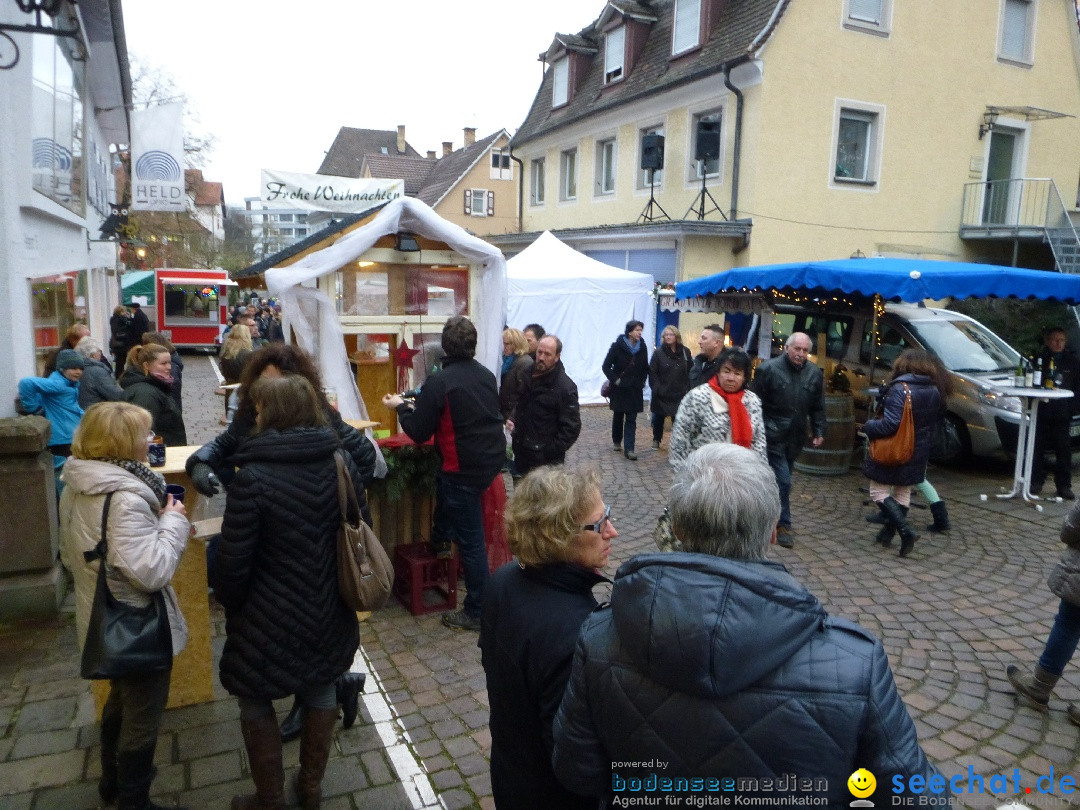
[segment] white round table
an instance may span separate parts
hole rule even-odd
[[[1011,491],[997,495],[998,498],[1013,498],[1019,495],[1027,502],[1040,501],[1039,497],[1030,492],[1031,475],[1035,446],[1036,429],[1039,403],[1054,400],[1070,398],[1074,396],[1072,390],[1057,388],[1045,388],[1006,386],[993,386],[992,391],[1001,396],[1013,396],[1021,400],[1021,407],[1014,472],[1014,482]]]

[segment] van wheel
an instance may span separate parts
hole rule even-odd
[[[947,413],[941,423],[936,435],[931,449],[930,460],[935,463],[942,464],[955,464],[969,459],[972,453],[970,437],[967,428],[962,419],[953,413]]]

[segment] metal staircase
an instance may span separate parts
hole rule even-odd
[[[1053,254],[1057,271],[1064,273],[1080,274],[1080,238],[1055,184],[1051,181],[1052,193],[1048,194],[1049,199],[1047,209],[1045,240],[1049,245]],[[1072,306],[1071,310],[1078,327],[1080,327],[1080,306]]]

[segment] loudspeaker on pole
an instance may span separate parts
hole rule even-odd
[[[644,170],[659,170],[663,168],[664,162],[664,136],[657,134],[647,134],[642,137],[641,159],[640,168]]]
[[[697,127],[696,147],[694,156],[696,160],[713,160],[720,157],[720,121],[713,121],[699,120]]]

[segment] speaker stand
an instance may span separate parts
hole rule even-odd
[[[654,169],[649,169],[650,191],[650,197],[648,202],[637,220],[638,223],[652,222],[658,220],[664,220],[671,221],[670,217],[660,204],[655,200],[654,189]]]
[[[706,215],[715,211],[720,213],[722,218],[726,221],[728,219],[711,194],[708,190],[706,184],[706,175],[704,167],[705,160],[698,160],[698,167],[701,176],[701,190],[696,197],[694,201],[688,209],[683,219],[688,219],[691,212],[696,213],[696,219],[700,220],[704,220]],[[706,199],[710,202],[712,207],[706,210]]]

